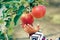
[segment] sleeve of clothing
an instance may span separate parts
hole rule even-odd
[[[31,33],[33,34],[29,34],[30,37],[32,35],[36,33]]]

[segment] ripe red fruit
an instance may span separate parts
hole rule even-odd
[[[46,7],[42,5],[37,6],[33,7],[32,11],[32,15],[36,18],[40,18],[44,16],[46,12]]]
[[[30,14],[22,14],[21,18],[22,24],[32,24],[34,20],[33,16]]]

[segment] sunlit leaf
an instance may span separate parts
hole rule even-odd
[[[26,0],[30,3],[34,2],[34,0]]]

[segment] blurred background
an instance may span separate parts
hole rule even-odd
[[[46,8],[46,14],[43,18],[39,19],[35,19],[34,25],[36,28],[37,24],[40,24],[40,31],[41,29],[43,33],[46,37],[46,38],[54,40],[59,37],[60,37],[60,0],[45,0],[48,2],[48,6]],[[28,35],[25,31],[24,33],[24,31],[20,26],[20,24],[16,25],[19,27],[17,28],[16,26],[14,34],[14,38],[21,38],[21,40],[29,40]]]

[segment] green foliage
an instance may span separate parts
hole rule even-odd
[[[32,3],[35,1],[33,0],[27,0],[27,2]]]
[[[11,6],[9,4],[5,4],[5,7],[8,8]]]
[[[20,17],[25,9],[26,8],[22,5],[23,6],[20,6],[14,19],[14,20],[15,26],[17,22]]]
[[[7,29],[8,28],[10,24],[11,20],[11,18],[8,18],[8,20],[5,20],[6,24]]]
[[[2,33],[0,30],[0,35],[1,37]]]
[[[0,23],[3,23],[5,21],[2,19],[0,19]]]
[[[2,4],[0,4],[0,8],[2,8]]]
[[[4,34],[0,34],[0,40],[3,39],[1,40],[5,40],[5,38]]]
[[[7,2],[12,1],[14,0],[3,0],[3,2]]]

